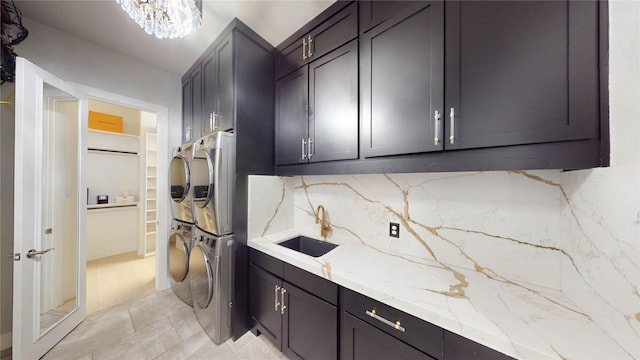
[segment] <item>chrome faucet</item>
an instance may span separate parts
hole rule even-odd
[[[326,217],[326,211],[323,205],[319,205],[317,208],[315,216],[315,223],[318,224],[320,220],[319,216],[320,210],[322,210],[321,225],[321,237],[326,240],[327,232],[331,231],[331,227],[329,223],[327,222]]]

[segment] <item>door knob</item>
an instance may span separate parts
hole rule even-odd
[[[54,248],[50,248],[45,250],[40,251],[33,249],[28,250],[26,254],[27,258],[34,258],[35,256],[42,255],[50,251],[54,250]]]

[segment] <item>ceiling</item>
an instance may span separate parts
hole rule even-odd
[[[146,34],[120,7],[115,0],[77,0],[69,1],[47,0],[15,0],[16,5],[25,17],[114,51],[180,76],[191,66],[234,17],[238,18],[275,47],[290,35],[330,5],[335,0],[235,0],[229,1],[203,0],[203,21],[198,31],[180,39],[158,39],[154,36]]]

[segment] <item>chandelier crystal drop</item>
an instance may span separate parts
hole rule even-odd
[[[191,32],[196,30],[200,25],[202,20],[202,0],[115,0],[132,19],[149,34],[154,35],[158,38],[178,38],[183,37]]]

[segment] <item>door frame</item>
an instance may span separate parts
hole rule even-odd
[[[157,223],[156,230],[156,258],[155,285],[156,291],[164,290],[170,287],[169,276],[167,269],[167,249],[164,245],[169,237],[169,229],[170,223],[168,181],[167,176],[161,176],[169,173],[169,161],[170,157],[169,144],[169,124],[168,107],[161,105],[150,103],[142,100],[76,83],[70,83],[73,84],[90,98],[102,101],[138,109],[156,114],[157,169],[156,188],[156,219]]]

